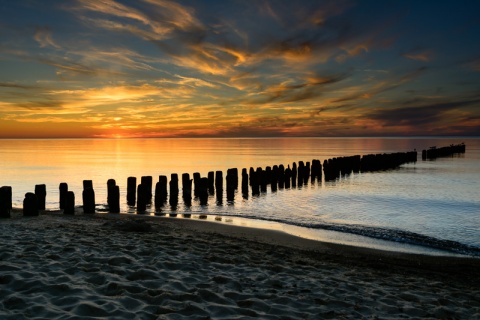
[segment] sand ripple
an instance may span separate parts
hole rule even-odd
[[[353,260],[341,260],[272,244],[261,243],[237,237],[230,237],[214,233],[199,233],[164,219],[153,222],[134,221],[133,231],[124,222],[127,218],[110,219],[103,216],[87,217],[76,216],[44,215],[34,219],[17,218],[0,222],[1,245],[0,250],[0,319],[68,319],[96,317],[135,319],[243,319],[254,318],[271,319],[406,318],[480,318],[479,274],[445,274],[441,272],[370,265]]]

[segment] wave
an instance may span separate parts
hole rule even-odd
[[[457,241],[437,238],[409,231],[383,227],[376,227],[360,225],[316,223],[300,223],[287,220],[264,217],[244,215],[230,215],[233,217],[238,217],[256,220],[268,221],[306,228],[333,231],[357,235],[387,241],[405,244],[413,245],[442,250],[448,252],[455,253],[477,257],[480,257],[480,247],[465,244]],[[225,216],[231,216],[227,214]]]

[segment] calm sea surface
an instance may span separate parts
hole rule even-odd
[[[93,180],[98,210],[104,209],[106,202],[106,181],[112,177],[120,187],[122,212],[135,214],[135,208],[126,205],[126,189],[127,177],[136,176],[139,183],[141,176],[153,176],[154,184],[160,175],[179,174],[181,191],[181,174],[199,172],[204,177],[210,171],[223,170],[225,176],[227,168],[256,168],[303,161],[322,160],[342,156],[411,151],[416,148],[419,153],[418,161],[391,171],[353,174],[331,182],[310,183],[296,188],[282,189],[272,193],[270,188],[259,196],[242,197],[241,192],[236,194],[234,202],[228,202],[225,197],[220,205],[212,195],[207,206],[202,206],[195,199],[189,207],[183,203],[180,195],[178,206],[174,211],[168,204],[161,211],[164,216],[191,214],[193,219],[206,214],[209,220],[222,218],[222,222],[248,226],[258,226],[282,230],[307,238],[404,251],[420,252],[424,249],[435,253],[437,249],[480,256],[480,138],[294,138],[262,139],[206,139],[30,140],[0,140],[0,185],[12,186],[14,206],[21,207],[25,192],[33,192],[36,184],[47,184],[47,209],[58,209],[58,187],[61,182],[67,182],[70,190],[75,192],[77,205],[81,205],[82,180]],[[429,161],[421,161],[421,150],[433,146],[441,147],[463,142],[467,145],[466,154]],[[149,208],[148,214],[155,215],[155,209]]]

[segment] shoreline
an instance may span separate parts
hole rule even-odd
[[[331,244],[300,238],[277,231],[216,224],[205,221],[116,214],[68,215],[57,212],[44,212],[38,217],[24,217],[19,215],[0,221],[0,229],[3,244],[0,248],[0,293],[4,299],[0,303],[0,315],[1,319],[32,318],[110,317],[117,318],[172,319],[222,319],[259,317],[265,319],[370,318],[475,318],[480,316],[480,293],[477,288],[480,278],[480,259],[413,255]]]

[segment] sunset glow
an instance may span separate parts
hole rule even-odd
[[[3,2],[0,6],[0,138],[64,138],[200,137],[319,136],[474,135],[480,135],[480,26],[477,15],[480,3],[473,1],[440,2],[434,1],[223,1],[111,0],[93,1],[85,0],[32,2],[20,0]]]

